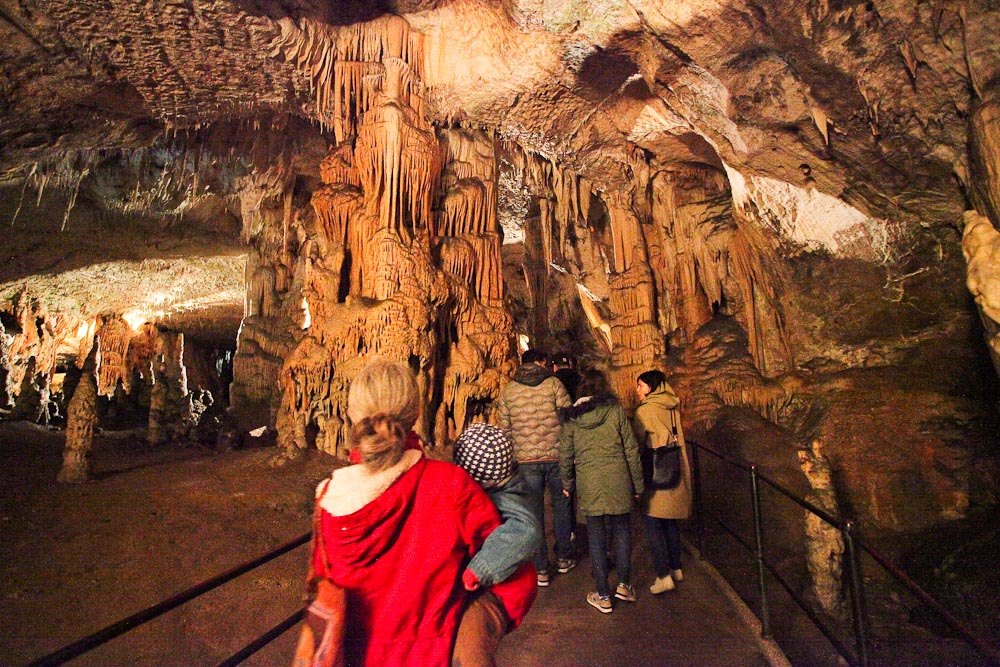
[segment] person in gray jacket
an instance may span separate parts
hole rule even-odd
[[[564,386],[548,369],[547,353],[530,348],[521,356],[522,364],[502,391],[497,406],[500,426],[508,435],[513,443],[515,456],[527,486],[529,503],[540,525],[545,526],[544,496],[547,487],[551,500],[555,538],[556,569],[560,573],[569,572],[575,565],[571,539],[573,524],[571,499],[564,494],[559,471],[559,439],[562,427],[556,410],[569,406],[571,402]],[[544,536],[534,558],[539,586],[548,586],[550,581],[550,565],[548,544]]]

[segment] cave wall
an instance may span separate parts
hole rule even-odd
[[[687,431],[756,457],[778,429],[769,460],[800,476],[797,454],[819,438],[832,462],[841,506],[888,532],[920,531],[995,502],[995,376],[982,373],[983,360],[998,363],[997,47],[995,3],[579,3],[430,3],[341,19],[297,2],[256,12],[246,3],[211,2],[174,5],[163,17],[133,3],[59,3],[20,2],[1,26],[13,43],[9,113],[0,124],[5,212],[23,228],[46,218],[48,235],[82,233],[65,255],[133,259],[114,234],[151,237],[136,280],[118,280],[140,304],[80,292],[102,307],[63,307],[63,287],[33,272],[54,263],[19,240],[2,274],[8,302],[0,339],[8,409],[38,419],[58,358],[82,361],[97,335],[107,366],[95,369],[102,397],[135,381],[124,324],[154,321],[175,334],[206,320],[224,320],[235,343],[230,407],[244,427],[274,426],[285,458],[310,445],[343,456],[345,389],[365,357],[381,353],[408,362],[418,372],[425,401],[418,429],[435,444],[447,444],[469,415],[489,419],[489,405],[514,367],[515,339],[574,353],[585,365],[606,371],[626,404],[632,406],[635,375],[649,367],[665,367],[682,396]],[[167,289],[188,273],[203,277],[219,311]],[[181,38],[158,50],[150,25]],[[61,197],[59,210],[42,212],[43,191]],[[59,93],[37,102],[24,92],[39,88]],[[66,279],[77,259],[57,265]]]

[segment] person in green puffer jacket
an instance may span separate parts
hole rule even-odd
[[[636,594],[630,580],[631,548],[630,512],[635,498],[643,493],[644,485],[638,447],[630,424],[619,401],[610,391],[603,374],[589,371],[580,384],[581,397],[572,407],[560,410],[563,426],[560,442],[560,469],[563,486],[567,494],[576,489],[580,512],[586,519],[592,569],[597,591],[587,595],[587,603],[604,613],[612,612],[611,591],[608,585],[608,551],[611,532],[614,536],[615,548],[614,553],[618,582],[614,595],[621,600],[636,602]]]

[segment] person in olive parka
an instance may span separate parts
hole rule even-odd
[[[615,565],[619,582],[615,590],[615,598],[635,602],[636,594],[630,580],[631,538],[629,515],[634,499],[645,491],[638,448],[632,429],[619,401],[610,391],[603,375],[592,371],[583,376],[580,386],[581,397],[573,406],[559,411],[564,422],[560,442],[560,470],[564,489],[569,493],[576,489],[580,512],[586,519],[592,568],[597,590],[587,596],[587,603],[604,613],[612,612],[611,593],[608,583],[608,562],[609,530],[615,537]]]

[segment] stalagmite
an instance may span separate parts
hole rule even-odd
[[[62,465],[56,481],[69,483],[88,481],[90,472],[87,458],[92,446],[94,431],[97,421],[96,403],[98,394],[96,371],[98,360],[98,350],[96,346],[83,364],[83,372],[70,401],[67,411],[66,439]]]
[[[964,215],[964,230],[962,246],[967,265],[967,286],[974,298],[984,326],[986,340],[996,371],[1000,376],[1000,233],[992,226],[987,218],[974,211],[966,211]]]
[[[150,406],[147,439],[150,444],[159,445],[184,435],[190,419],[190,402],[188,398],[186,371],[183,363],[184,347],[184,335],[179,333],[161,330],[157,332],[153,364],[153,383],[150,398]]]
[[[812,581],[814,593],[823,610],[837,618],[844,614],[843,586],[843,566],[844,544],[841,532],[812,512],[805,512],[806,555],[808,568]],[[822,451],[822,443],[816,439],[807,449],[798,450],[800,466],[812,489],[805,499],[834,518],[840,516],[830,463]]]

